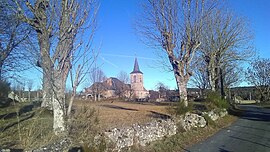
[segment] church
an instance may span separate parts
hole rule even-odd
[[[149,91],[148,91],[144,88],[143,79],[143,73],[140,71],[139,66],[137,59],[136,57],[135,60],[133,71],[130,73],[130,77],[131,89],[133,93],[133,97],[138,98],[138,99],[147,98],[149,95]]]
[[[135,58],[134,66],[133,70],[130,74],[130,84],[126,84],[119,80],[119,79],[112,77],[108,78],[102,82],[97,82],[93,84],[89,87],[84,89],[86,90],[84,92],[85,96],[83,97],[88,98],[96,99],[105,98],[114,98],[123,97],[127,98],[144,99],[149,97],[149,91],[147,91],[144,87],[143,78],[143,74],[140,70],[137,58]]]

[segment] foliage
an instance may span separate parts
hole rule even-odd
[[[69,134],[73,141],[75,145],[79,145],[78,144],[84,148],[85,150],[90,148],[93,149],[103,149],[103,147],[105,147],[103,142],[99,142],[101,143],[98,145],[92,144],[95,143],[94,138],[97,133],[98,129],[99,129],[98,126],[99,121],[97,116],[98,114],[98,112],[93,108],[91,108],[84,106],[77,110],[76,110],[72,117],[69,121]]]
[[[187,107],[184,105],[184,102],[179,102],[175,105],[171,105],[173,106],[168,107],[168,109],[167,109],[170,114],[177,115],[182,115],[188,112],[192,111],[193,105],[192,103],[189,103]]]
[[[205,118],[205,119],[207,123],[207,125],[214,126],[215,126],[216,122],[215,124],[215,121],[212,120],[208,115],[209,114],[206,114],[202,116]]]
[[[16,111],[17,115],[11,117],[6,119],[1,119],[0,128],[1,128],[0,141],[1,148],[21,148],[26,150],[38,148],[47,144],[55,140],[56,138],[53,133],[52,129],[52,125],[53,119],[52,114],[48,110],[42,109],[36,109],[32,111],[19,114],[19,112],[26,104],[15,104],[17,105],[4,108],[6,112],[5,114],[7,115]]]
[[[217,107],[218,108],[223,108],[227,109],[229,106],[228,102],[220,96],[218,92],[210,92],[207,94],[206,101],[210,104],[208,105],[210,109],[213,109]]]
[[[270,59],[268,59],[261,58],[255,60],[249,65],[251,66],[247,69],[246,76],[247,79],[250,84],[255,86],[256,87],[256,91],[258,94],[261,102],[265,102],[270,100]]]
[[[10,90],[10,84],[7,82],[3,80],[0,80],[0,98],[4,98],[7,97]]]

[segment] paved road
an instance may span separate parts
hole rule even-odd
[[[270,109],[263,108],[253,105],[241,105],[240,108],[246,110],[242,117],[230,126],[220,131],[208,139],[189,148],[187,151],[194,152],[270,152]]]

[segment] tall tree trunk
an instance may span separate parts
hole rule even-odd
[[[52,110],[52,93],[53,95],[52,88],[52,83],[49,77],[44,73],[43,76],[43,93],[42,100],[43,98],[42,102],[41,107],[48,108],[46,109]]]
[[[0,80],[2,80],[2,74],[3,68],[2,70],[3,66],[3,62],[1,60],[0,63]]]
[[[175,76],[177,84],[179,94],[180,100],[180,102],[182,102],[186,108],[188,106],[187,91],[187,84],[184,78],[180,78],[182,77],[176,74],[175,75]]]
[[[189,106],[188,105],[187,92],[187,85],[183,83],[179,84],[179,90],[180,98],[181,102],[183,102],[185,107]]]
[[[73,103],[76,93],[76,88],[73,88],[72,94],[70,100],[68,107],[67,114],[67,115],[70,119],[72,107]]]
[[[29,89],[28,94],[28,100],[30,103],[31,99],[31,91]]]
[[[62,76],[57,72],[56,71],[57,75],[55,76],[54,77],[54,86],[53,99],[52,101],[54,121],[53,126],[54,132],[57,136],[58,135],[62,133],[65,133],[66,129],[65,118],[65,81],[63,81]]]
[[[221,96],[224,100],[225,96],[224,85],[224,81],[222,69],[220,68],[219,67],[220,74],[219,72],[220,76],[220,90]]]
[[[52,89],[53,84],[52,79],[52,71],[53,69],[50,57],[50,37],[49,39],[50,32],[48,31],[45,32],[47,33],[41,32],[41,34],[38,30],[38,37],[40,49],[41,59],[41,65],[43,72],[43,95],[42,99],[43,98],[42,102],[41,107],[48,108],[46,109],[52,110],[52,97],[53,91],[52,93],[53,87]]]
[[[215,91],[218,91],[220,87],[220,79],[219,81],[220,78],[219,73],[219,69],[217,66],[214,71],[215,71],[214,75],[215,73],[214,77],[215,75],[214,79],[215,78],[214,80],[215,86]]]
[[[212,61],[211,60],[207,63],[208,65],[207,64],[208,72],[208,76],[209,82],[211,89],[211,91],[215,92],[216,91],[216,87],[215,78],[216,77],[215,74],[215,69],[214,69]]]

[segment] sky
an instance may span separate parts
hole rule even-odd
[[[140,12],[140,1],[136,0],[102,0],[101,3],[98,22],[99,26],[98,31],[96,36],[96,40],[102,43],[101,47],[100,62],[102,66],[101,67],[108,77],[116,77],[120,71],[124,71],[128,73],[132,72],[134,61],[134,57],[138,58],[139,65],[141,70],[144,74],[144,84],[146,89],[155,89],[156,82],[162,82],[169,86],[172,89],[176,88],[175,81],[173,73],[166,70],[160,65],[158,63],[159,58],[155,52],[160,50],[154,50],[148,47],[142,42],[140,40],[138,35],[134,29],[134,23]],[[228,0],[228,6],[237,14],[243,16],[248,19],[251,28],[254,32],[255,38],[254,42],[256,49],[261,57],[270,58],[270,1],[268,0]]]
[[[161,50],[155,50],[148,47],[140,40],[138,35],[134,29],[134,23],[141,10],[140,5],[141,0],[101,0],[98,18],[98,28],[96,33],[94,43],[95,41],[96,48],[100,48],[100,53],[98,59],[98,64],[105,73],[107,77],[117,77],[118,72],[123,71],[129,74],[133,70],[134,60],[137,56],[140,68],[140,69],[144,74],[144,85],[147,90],[155,89],[155,85],[159,82],[163,82],[171,89],[175,89],[176,85],[173,73],[165,70],[163,66],[159,64],[159,58],[156,54],[156,52]],[[255,36],[254,43],[260,57],[270,58],[270,0],[227,0],[228,4],[230,7],[236,14],[241,15],[247,18],[253,31]],[[80,85],[80,89],[81,89],[89,84],[87,83]],[[37,83],[41,82],[39,78]]]

